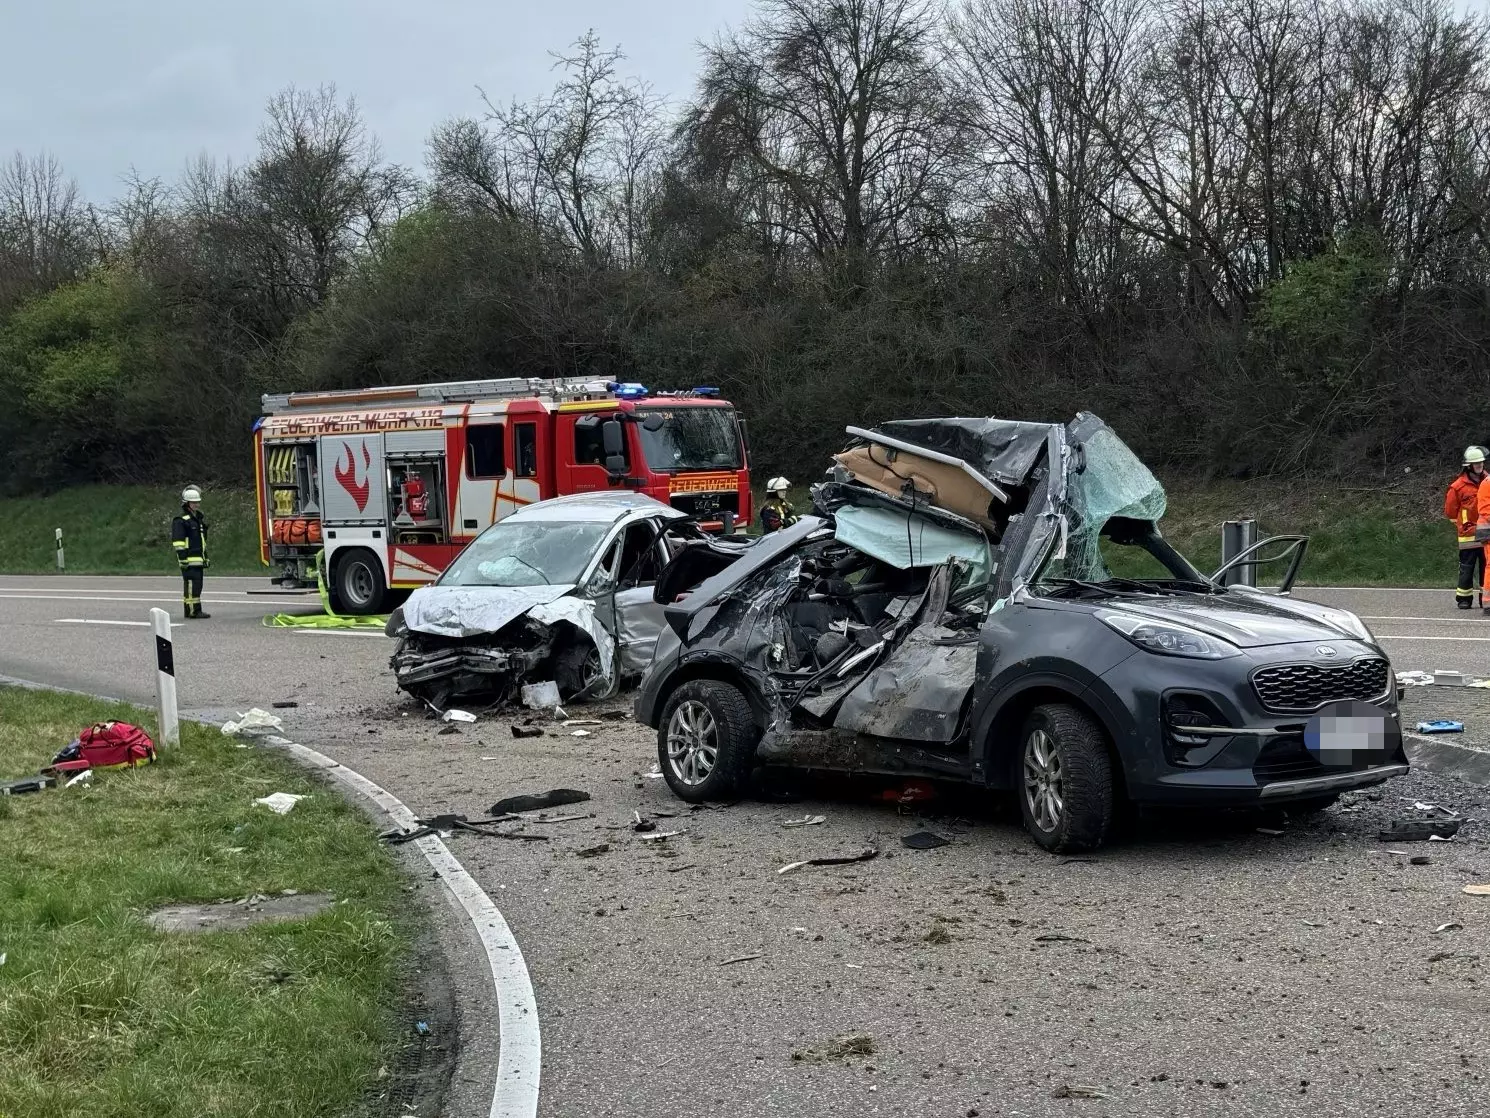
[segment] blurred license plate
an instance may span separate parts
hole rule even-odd
[[[1398,732],[1393,722],[1380,708],[1362,702],[1342,702],[1323,708],[1308,724],[1305,731],[1305,743],[1309,751],[1323,765],[1333,767],[1359,767],[1386,761]]]

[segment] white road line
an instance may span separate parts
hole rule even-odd
[[[1377,634],[1378,641],[1464,641],[1468,644],[1490,644],[1490,637],[1414,637],[1410,634],[1396,634],[1396,632],[1387,632],[1387,634]]]
[[[150,627],[153,622],[147,621],[114,620],[75,618],[54,619],[54,623],[117,626],[129,626]],[[173,623],[172,628],[183,626],[178,623]]]
[[[304,629],[285,626],[281,628],[290,628],[290,631],[303,635],[329,636],[336,637],[370,637],[382,639],[386,639],[386,635],[383,631],[368,630]]]
[[[1362,620],[1386,622],[1422,622],[1440,624],[1460,624],[1477,625],[1490,627],[1484,619],[1479,617],[1470,618],[1450,617],[1387,616],[1358,615]]]
[[[0,599],[27,601],[58,601],[105,602],[141,605],[153,602],[180,602],[180,595],[162,591],[147,596],[123,597],[101,594],[17,594],[0,591]],[[302,599],[286,599],[282,601],[271,599],[261,601],[238,598],[203,597],[203,603],[217,605],[241,605],[258,607],[264,605],[306,605]]]
[[[533,1118],[537,1112],[541,1067],[541,1033],[531,980],[520,948],[499,909],[437,836],[427,836],[414,842],[467,913],[485,949],[496,993],[499,1022],[499,1049],[497,1073],[489,1118]],[[400,800],[363,775],[310,748],[276,736],[265,737],[267,744],[288,750],[379,805],[396,825],[405,830],[417,827],[417,818]]]

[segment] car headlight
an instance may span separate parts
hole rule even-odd
[[[1240,655],[1240,651],[1235,647],[1214,637],[1184,626],[1117,612],[1097,611],[1098,619],[1142,649],[1161,655],[1218,660]]]
[[[1337,609],[1329,609],[1324,612],[1323,620],[1328,624],[1356,638],[1369,643],[1375,643],[1375,638],[1366,624],[1356,615],[1349,611]]]

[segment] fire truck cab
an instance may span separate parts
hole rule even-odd
[[[254,439],[262,559],[282,586],[315,586],[317,556],[324,553],[325,574],[334,609],[353,614],[379,613],[391,588],[412,588],[433,582],[467,543],[516,508],[562,494],[620,490],[645,493],[694,517],[708,530],[730,532],[752,517],[745,430],[733,407],[711,387],[651,394],[644,386],[573,378],[510,378],[451,383],[266,395]]]

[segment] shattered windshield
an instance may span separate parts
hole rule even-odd
[[[442,586],[477,586],[500,587],[572,584],[576,582],[608,531],[609,524],[592,522],[521,521],[505,520],[494,525],[475,540],[459,555],[437,583]]]
[[[641,424],[636,425],[648,466],[656,471],[717,470],[737,470],[742,467],[741,446],[733,409],[714,406],[684,406],[666,408],[637,408],[638,417],[661,416],[664,422],[658,430],[649,430]]]
[[[1103,552],[1102,530],[1114,517],[1141,522],[1158,522],[1168,506],[1162,485],[1112,430],[1102,427],[1083,443],[1084,470],[1068,473],[1069,528],[1063,552],[1059,543],[1053,548],[1036,581],[1047,583],[1062,579],[1101,583],[1114,577]],[[1172,576],[1185,577],[1182,571],[1169,571]],[[1137,540],[1129,550],[1145,546]]]

